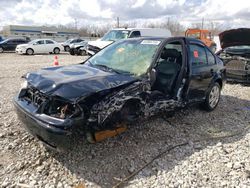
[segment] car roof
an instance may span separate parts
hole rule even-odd
[[[169,29],[161,28],[113,28],[109,30],[125,30],[129,31],[136,30],[159,30],[157,29],[163,30],[167,30]]]
[[[52,39],[46,38],[41,38],[39,39],[35,39],[31,41],[33,41],[46,40],[50,40],[55,42],[57,42]]]
[[[178,36],[180,37],[142,37],[134,38],[122,39],[125,40],[157,40],[164,41],[169,39],[176,40],[183,40],[183,39],[187,41],[189,43],[198,44],[204,46],[206,46],[202,41],[197,39],[186,37]]]
[[[8,38],[4,40],[7,40],[5,41],[14,40],[27,40],[23,38]]]

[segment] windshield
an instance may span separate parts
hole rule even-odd
[[[146,73],[150,65],[151,65],[152,59],[158,47],[161,42],[160,40],[146,40],[140,39],[142,40],[123,40],[115,43],[109,46],[98,53],[88,60],[93,66],[104,66],[114,70],[121,73],[128,73],[137,76],[139,76]]]
[[[28,43],[28,44],[32,44],[38,41],[39,40],[33,40],[29,42]]]
[[[69,39],[64,42],[65,43],[69,43],[73,40],[75,39]]]
[[[101,40],[104,41],[116,41],[121,39],[125,39],[129,37],[128,36],[130,32],[131,31],[125,30],[112,30],[110,31],[103,36]]]

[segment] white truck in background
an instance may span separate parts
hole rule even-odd
[[[170,31],[166,29],[156,28],[115,28],[117,29],[113,29],[107,32],[102,38],[95,41],[89,41],[87,45],[81,49],[80,50],[84,53],[80,53],[83,54],[89,55],[91,56],[100,51],[100,50],[114,42],[122,39],[140,37],[171,37],[171,33]]]

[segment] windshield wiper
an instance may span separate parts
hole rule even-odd
[[[111,68],[103,64],[91,64],[95,66],[101,67],[107,70],[110,70]]]
[[[130,72],[117,69],[112,68],[107,66],[103,64],[92,64],[91,62],[92,65],[104,68],[106,70],[117,73],[118,74],[132,74]]]

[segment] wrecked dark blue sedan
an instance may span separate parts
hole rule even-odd
[[[143,38],[131,39],[119,41],[107,47],[83,63],[74,65],[57,67],[45,68],[36,72],[28,73],[24,76],[25,81],[20,91],[14,100],[18,115],[23,122],[29,132],[51,148],[59,149],[64,147],[68,142],[73,133],[78,131],[78,128],[82,129],[88,141],[93,142],[100,140],[97,134],[105,132],[110,136],[115,129],[115,133],[121,131],[121,125],[162,113],[167,113],[194,103],[201,103],[204,108],[209,111],[214,110],[219,102],[221,90],[225,82],[225,69],[221,60],[216,56],[199,40],[180,37],[173,38]],[[103,138],[103,133],[98,135]]]

